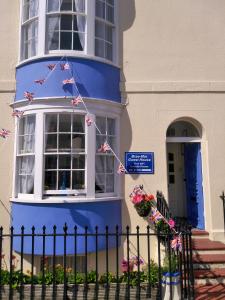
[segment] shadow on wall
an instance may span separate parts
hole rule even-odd
[[[119,56],[119,64],[121,67],[120,79],[121,89],[121,94],[122,102],[125,103],[127,102],[127,95],[123,88],[124,84],[126,80],[123,71],[123,65],[124,61],[123,54],[124,43],[123,38],[123,33],[130,28],[133,24],[135,19],[136,13],[135,4],[135,0],[124,0],[122,1],[118,1],[119,6],[118,10],[119,16],[119,33],[118,40],[119,48],[118,46]],[[129,116],[125,106],[121,116],[121,127],[120,142],[121,148],[120,157],[123,163],[125,156],[125,151],[129,151],[131,145],[132,139],[132,129]],[[127,201],[122,201],[122,226],[124,233],[127,226],[131,227],[131,222],[129,213],[127,205]],[[125,195],[125,178],[130,175],[121,176],[122,186],[122,195]],[[126,239],[124,236],[121,241],[122,244],[125,245]],[[125,254],[123,248],[123,252],[121,254],[123,258]]]

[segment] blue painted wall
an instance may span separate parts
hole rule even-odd
[[[95,227],[98,226],[98,231],[102,233],[105,232],[105,227],[109,225],[109,232],[115,232],[115,228],[117,224],[121,229],[121,200],[111,201],[82,203],[42,204],[12,203],[12,215],[13,219],[12,223],[15,233],[21,233],[21,226],[25,226],[25,234],[31,233],[32,226],[35,226],[35,233],[42,233],[42,227],[46,225],[46,233],[53,233],[53,226],[57,225],[57,233],[63,233],[63,227],[66,222],[68,229],[68,233],[74,233],[74,227],[77,226],[78,233],[85,233],[85,226],[89,227],[87,232],[91,234],[95,233]],[[37,255],[41,255],[43,250],[43,237],[35,237],[35,249],[34,253]],[[56,255],[63,255],[64,243],[63,237],[57,237],[56,242]],[[53,237],[46,237],[45,255],[51,255],[53,252]],[[85,253],[85,241],[84,237],[78,236],[77,241],[77,253],[80,254]],[[96,249],[95,236],[88,236],[87,248],[88,252],[95,252]],[[31,237],[24,236],[24,253],[31,254]],[[67,254],[74,254],[74,237],[67,237]],[[106,247],[106,241],[105,237],[100,237],[98,241],[98,250],[104,250]],[[21,248],[21,238],[14,238],[14,250],[20,252]],[[116,246],[116,241],[115,237],[109,237],[109,248],[112,248]]]
[[[16,77],[17,83],[15,101],[24,99],[24,91],[34,92],[34,97],[59,97],[72,96],[77,94],[77,91],[74,85],[69,85],[63,86],[62,82],[64,79],[68,79],[72,76],[75,78],[80,94],[85,97],[110,100],[117,102],[121,102],[120,87],[119,89],[120,79],[120,69],[111,65],[93,60],[78,58],[67,58],[72,70],[67,70],[61,71],[60,64],[58,64],[55,70],[51,74],[43,85],[34,83],[34,80],[46,78],[50,71],[47,66],[50,64],[55,64],[62,58],[58,57],[53,58],[46,58],[38,59],[20,66],[17,68]],[[66,59],[62,59],[61,63],[65,63]]]

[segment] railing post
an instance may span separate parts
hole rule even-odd
[[[190,225],[189,230],[189,241],[190,257],[190,267],[191,283],[191,297],[193,300],[195,296],[194,293],[194,280],[195,282],[194,276],[193,259],[192,242],[192,229]]]
[[[64,233],[63,237],[64,235],[64,252],[63,259],[64,275],[64,280],[63,285],[64,283],[64,288],[63,299],[67,300],[67,232],[68,228],[66,222],[63,228]]]
[[[15,259],[13,259],[13,243],[14,233],[14,229],[12,226],[10,229],[10,272],[9,281],[10,279],[9,288],[10,288],[9,295],[9,299],[11,300],[13,297],[12,280],[13,270],[13,266],[12,262],[14,260],[15,262]]]
[[[42,299],[46,298],[45,297],[45,265],[46,261],[45,252],[46,236],[46,226],[43,226],[43,230],[42,237],[43,241],[42,248]]]
[[[31,300],[35,299],[34,298],[34,252],[35,236],[35,227],[33,226],[31,230],[32,230],[31,241]]]
[[[24,248],[24,226],[22,226],[21,229],[21,253],[20,257],[21,261],[20,268],[20,299],[23,299],[23,264]]]
[[[77,299],[77,226],[75,226],[74,229],[74,291],[75,299]]]
[[[148,224],[147,229],[147,247],[148,263],[148,295],[150,299],[151,297],[151,276],[150,278],[151,270],[151,266],[150,251],[150,227]]]
[[[137,276],[138,274],[137,281],[137,297],[139,300],[141,299],[140,296],[140,291],[141,293],[140,288],[140,244],[139,237],[140,239],[139,232],[139,226],[136,227],[137,241],[137,264],[138,272]]]
[[[127,246],[127,299],[130,299],[130,253],[129,238],[130,233],[129,232],[129,226],[127,226],[126,229]]]
[[[53,227],[53,299],[56,298],[56,230],[57,228],[55,224]]]
[[[2,299],[2,265],[3,255],[2,251],[3,245],[3,228],[1,225],[0,230],[0,299]]]
[[[162,283],[161,268],[161,256],[160,241],[161,240],[160,237],[161,237],[159,229],[157,229],[157,233],[158,249],[158,264],[159,268],[158,277],[158,283],[159,285],[158,294],[160,300],[162,297]]]

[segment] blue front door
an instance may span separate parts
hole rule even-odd
[[[184,150],[185,174],[186,183],[187,209],[187,213],[188,221],[194,228],[203,229],[205,228],[204,219],[204,201],[203,197],[202,178],[202,168],[201,151],[201,147],[200,143],[185,143]]]

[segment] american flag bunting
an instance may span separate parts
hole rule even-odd
[[[70,84],[74,84],[75,82],[74,78],[72,77],[69,79],[67,79],[63,80],[63,85]]]
[[[65,64],[60,64],[61,69],[62,71],[67,70],[71,69],[70,68],[70,65],[67,63],[63,63]]]
[[[1,129],[0,132],[0,137],[5,138],[7,138],[9,136],[10,132],[10,131],[5,129]]]
[[[44,84],[45,80],[46,79],[36,79],[38,80],[34,80],[34,82],[41,85]]]
[[[14,117],[21,118],[24,113],[23,111],[15,110],[12,112],[12,116]]]
[[[34,93],[26,91],[25,93],[24,91],[24,96],[30,103],[33,99]]]
[[[117,171],[117,174],[123,174],[127,171],[126,170],[122,163],[120,163]]]
[[[78,106],[79,104],[83,102],[82,98],[80,95],[75,98],[71,100],[71,104],[74,106]]]
[[[54,70],[56,66],[56,64],[50,64],[48,65],[47,66],[49,70]]]
[[[85,119],[87,126],[91,126],[93,122],[93,120],[88,116],[87,115]]]
[[[105,140],[104,144],[102,144],[98,150],[98,152],[105,153],[106,153],[106,152],[111,150],[111,148],[107,142]]]

